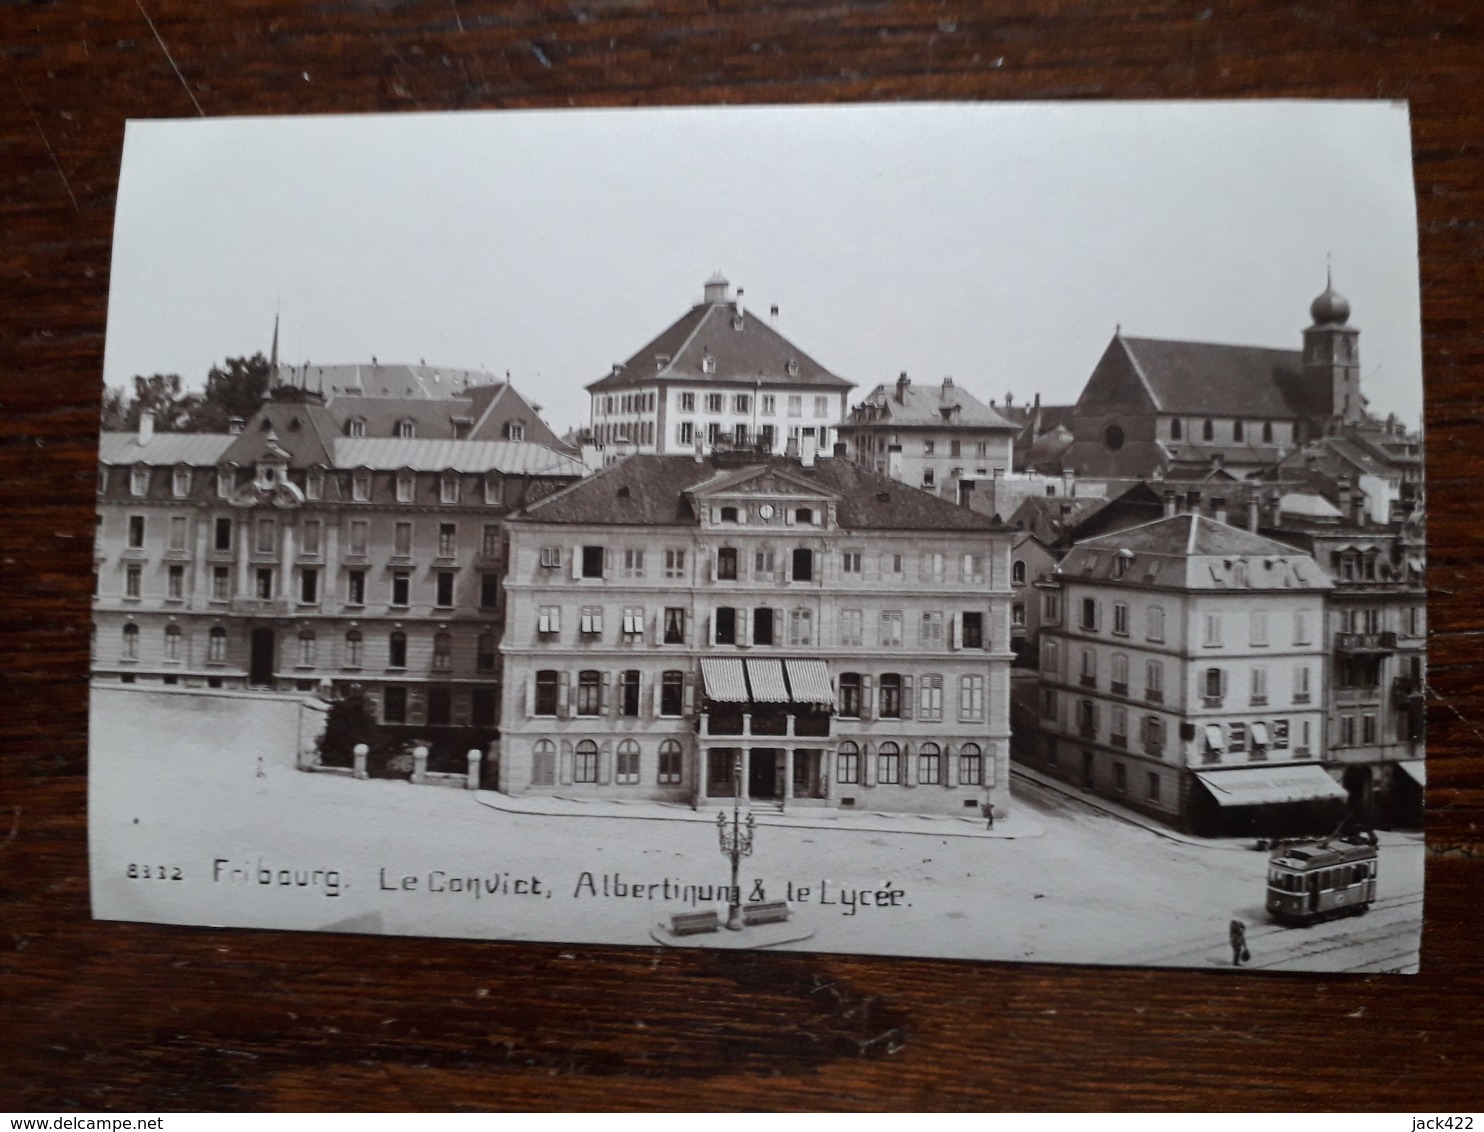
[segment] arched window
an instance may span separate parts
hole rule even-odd
[[[879,746],[877,758],[877,780],[879,784],[888,785],[901,784],[901,759],[900,748],[896,742],[886,741]]]
[[[388,666],[392,668],[405,668],[407,657],[407,634],[399,630],[391,633],[389,637],[389,653]]]
[[[448,671],[452,668],[451,637],[447,632],[438,632],[434,638],[433,669],[439,671]]]
[[[592,740],[582,740],[577,743],[575,751],[574,774],[574,781],[578,783],[596,783],[598,779],[598,750],[596,742]]]
[[[123,649],[123,658],[132,660],[138,658],[139,628],[137,624],[129,623],[124,626],[122,631]]]
[[[658,755],[658,772],[657,781],[661,784],[679,784],[682,780],[682,746],[676,739],[666,739],[660,745]]]
[[[363,648],[363,639],[360,631],[354,629],[347,632],[345,640],[345,654],[344,667],[357,669],[362,666]]]
[[[975,742],[965,742],[960,749],[958,759],[960,785],[981,785],[983,778],[983,763],[981,749]]]
[[[171,661],[176,661],[180,659],[179,652],[181,637],[181,628],[174,623],[166,627],[164,633],[164,659]]]
[[[1104,430],[1104,441],[1107,448],[1112,451],[1117,451],[1123,446],[1125,439],[1125,433],[1121,426],[1114,424],[1109,424]]]
[[[533,748],[531,779],[531,786],[554,786],[556,781],[556,746],[550,739],[538,739]]]
[[[635,740],[625,739],[619,743],[616,754],[615,773],[615,781],[620,784],[635,784],[639,782],[640,752],[639,744]]]
[[[918,760],[918,783],[924,785],[936,785],[942,782],[942,753],[937,743],[925,742],[920,745]]]
[[[1022,560],[1016,560],[1012,566],[1012,582],[1018,584],[1024,584],[1026,581],[1026,563]]]
[[[220,664],[225,663],[226,655],[227,631],[223,626],[215,626],[210,631],[208,639],[208,654],[207,658],[209,663]]]
[[[1240,442],[1244,440],[1244,425],[1242,421],[1238,420],[1233,423],[1233,438],[1234,442]]]
[[[836,781],[840,784],[860,784],[860,753],[859,746],[853,741],[845,740],[840,743],[838,748]]]
[[[1202,429],[1202,436],[1204,440],[1209,441],[1214,440],[1214,425],[1212,420],[1208,419],[1203,422]]]
[[[1182,421],[1178,418],[1173,418],[1170,423],[1170,433],[1171,439],[1178,440],[1182,438]]]

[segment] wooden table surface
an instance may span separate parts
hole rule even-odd
[[[1484,700],[1474,673],[1484,657],[1484,526],[1475,520],[1484,459],[1484,361],[1477,322],[1484,257],[1481,181],[1484,7],[1475,0],[1040,0],[968,6],[922,0],[777,4],[571,0],[566,3],[382,0],[337,3],[7,0],[0,8],[3,267],[0,277],[0,715],[0,1109],[809,1108],[1173,1108],[1453,1110],[1482,1107],[1480,904],[1484,899]],[[1254,97],[1385,97],[1411,101],[1420,214],[1430,502],[1431,669],[1428,898],[1420,977],[1285,976],[508,944],[166,928],[89,921],[85,814],[86,706],[93,485],[111,230],[124,120],[131,117],[655,104],[927,99]]]

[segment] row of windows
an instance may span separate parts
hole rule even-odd
[[[601,546],[585,545],[573,549],[569,560],[560,546],[539,547],[538,563],[541,570],[561,569],[564,560],[570,561],[574,579],[647,579],[651,562],[660,564],[665,579],[686,578],[687,551],[681,547],[651,553],[643,548],[627,548],[620,551]],[[784,581],[812,582],[825,566],[826,554],[801,546],[785,552],[764,547],[748,551],[724,545],[707,558],[707,573],[713,581],[741,581],[749,578],[777,580],[779,567],[784,567]],[[925,552],[916,558],[917,581],[937,584],[952,582],[983,585],[989,577],[989,555],[972,553],[953,555],[942,552]],[[874,556],[862,549],[843,549],[835,559],[841,579],[865,578],[869,566],[881,580],[902,584],[907,578],[909,556],[897,552]],[[738,507],[720,507],[717,513],[719,523],[740,522]],[[813,508],[796,508],[795,521],[813,525],[817,516]]]
[[[381,721],[390,724],[426,724],[432,726],[449,726],[460,722],[454,710],[455,700],[453,689],[443,686],[431,685],[421,690],[426,697],[421,712],[406,686],[388,685],[381,690]],[[471,700],[472,714],[468,720],[473,726],[486,727],[495,725],[497,712],[495,688],[480,687],[472,689]]]
[[[594,430],[594,441],[601,445],[608,445],[620,440],[642,446],[652,446],[655,441],[655,423],[651,420],[625,423],[599,423]]]
[[[315,667],[319,662],[319,637],[315,630],[303,629],[290,641],[291,655],[285,659],[299,667]],[[360,630],[353,629],[344,634],[340,668],[357,670],[363,666],[365,637]],[[450,634],[441,631],[434,634],[432,640],[432,670],[449,672],[453,667],[453,642]],[[397,630],[387,636],[388,669],[406,669],[409,638],[405,632]],[[179,625],[169,624],[163,630],[162,660],[183,661],[183,631]],[[223,626],[213,626],[208,633],[206,663],[225,664],[228,632]],[[493,672],[496,667],[496,641],[493,634],[485,633],[478,637],[476,645],[476,665],[478,670]],[[139,660],[141,631],[139,624],[129,623],[122,627],[121,658],[127,660]]]
[[[608,395],[594,399],[602,415],[627,414],[654,412],[656,407],[656,394],[652,392],[637,392],[628,394]]]
[[[837,715],[841,718],[870,719],[874,708],[875,717],[883,719],[916,719],[922,721],[942,721],[945,717],[945,681],[943,675],[930,673],[913,676],[886,672],[877,676],[846,672],[839,676],[837,694]],[[963,674],[957,680],[956,718],[963,722],[982,721],[985,717],[986,679],[981,674]]]
[[[1228,694],[1228,670],[1218,667],[1208,667],[1200,672],[1200,687],[1205,707],[1221,707]],[[1150,702],[1164,702],[1164,661],[1150,659],[1144,663],[1144,699]],[[1130,696],[1130,664],[1127,654],[1116,653],[1111,656],[1109,690],[1115,696]],[[1253,706],[1265,706],[1269,701],[1269,670],[1266,665],[1249,668],[1248,702]],[[1292,702],[1296,704],[1310,703],[1312,696],[1312,669],[1305,663],[1290,668]],[[1084,688],[1098,689],[1100,677],[1097,654],[1091,649],[1082,649],[1077,682]],[[1053,677],[1058,671],[1058,643],[1051,639],[1042,645],[1042,668]]]
[[[729,400],[726,394],[713,392],[701,395],[704,412],[711,414],[721,414],[727,411]],[[754,412],[754,394],[738,393],[730,396],[731,412],[738,414],[750,414]],[[777,396],[772,394],[757,394],[756,399],[756,413],[762,416],[777,416]],[[787,417],[802,417],[804,409],[804,394],[786,395],[785,405]],[[830,397],[816,394],[812,399],[812,409],[814,418],[827,418],[830,414]],[[678,411],[682,413],[693,413],[697,411],[697,394],[693,392],[681,392],[678,396]]]
[[[295,524],[264,516],[252,522],[251,552],[257,555],[278,555],[282,537],[297,535],[296,549],[300,555],[315,556],[324,552],[326,525],[324,520],[307,518]],[[370,520],[351,520],[346,528],[345,554],[349,557],[367,557],[370,547]],[[214,552],[232,552],[236,537],[237,522],[231,517],[219,516],[212,520],[210,549]],[[431,547],[439,558],[456,558],[459,548],[459,525],[454,522],[439,522],[435,540]],[[168,519],[166,548],[172,553],[189,552],[189,519],[185,516],[172,516]],[[414,524],[410,521],[396,521],[393,525],[392,554],[397,557],[411,557],[414,551]],[[128,516],[126,545],[129,550],[145,550],[148,543],[148,521],[146,515]],[[486,524],[482,526],[479,552],[482,557],[499,558],[502,550],[502,528],[500,524]]]
[[[1203,646],[1220,648],[1224,643],[1226,620],[1239,614],[1208,610],[1203,615]],[[1247,644],[1253,647],[1270,646],[1270,616],[1267,610],[1248,610],[1247,615]],[[1085,632],[1100,632],[1102,628],[1102,602],[1097,598],[1083,597],[1079,609],[1078,628]],[[1145,609],[1144,636],[1148,642],[1161,643],[1166,640],[1166,620],[1163,606],[1151,605]],[[1308,610],[1294,610],[1291,615],[1292,645],[1306,645],[1313,643],[1313,620]],[[1113,636],[1129,637],[1131,633],[1130,608],[1126,602],[1113,602],[1111,632]],[[1045,595],[1047,600],[1044,612],[1049,621],[1059,615],[1059,604],[1053,602],[1053,595]]]
[[[1148,771],[1145,779],[1146,785],[1145,798],[1152,803],[1160,803],[1162,793],[1162,775],[1156,771]],[[1112,763],[1114,791],[1120,794],[1127,794],[1129,787],[1127,766],[1116,760]],[[1048,739],[1046,743],[1046,760],[1050,766],[1059,766],[1059,752],[1055,741]],[[1093,752],[1083,751],[1083,773],[1086,784],[1090,786],[1092,781]]]
[[[950,785],[945,777],[954,755],[934,742],[924,742],[918,745],[915,761],[915,778],[909,780],[906,774],[909,757],[896,742],[886,741],[876,745],[875,758],[875,783],[881,785],[917,784],[922,785]],[[849,740],[839,743],[836,761],[836,782],[842,785],[864,784],[862,776],[865,758],[858,744]],[[977,743],[967,742],[959,747],[956,758],[957,784],[978,786],[984,783],[984,761],[982,751]]]
[[[1248,440],[1247,422],[1236,420],[1230,422],[1229,435],[1232,442],[1242,443]],[[1260,438],[1261,444],[1274,444],[1274,424],[1270,421],[1264,421],[1259,424],[1253,439]],[[1179,418],[1174,418],[1169,421],[1170,429],[1169,435],[1172,440],[1179,440],[1183,439],[1188,426],[1194,434],[1194,426],[1189,426]],[[1216,423],[1210,419],[1203,419],[1199,426],[1200,439],[1211,442],[1216,440]],[[1288,425],[1287,429],[1289,440],[1292,435],[1292,426]]]
[[[1256,762],[1265,759],[1268,750],[1287,750],[1290,746],[1290,721],[1285,718],[1269,721],[1224,723],[1220,722],[1202,722],[1200,735],[1204,762],[1219,762],[1224,752],[1239,753],[1250,752],[1250,758]],[[1169,731],[1166,720],[1157,715],[1145,714],[1137,719],[1137,740],[1144,753],[1162,758],[1166,748]],[[1076,700],[1075,723],[1078,734],[1087,739],[1099,737],[1102,705],[1091,699]],[[1109,705],[1107,742],[1113,747],[1128,747],[1130,743],[1130,712],[1123,705]],[[1312,720],[1300,720],[1299,725],[1299,742],[1294,753],[1302,757],[1310,753]]]
[[[472,477],[450,471],[437,474],[438,498],[441,504],[454,505],[464,501],[466,493],[465,479],[477,480],[483,504],[503,505],[505,498],[504,478],[495,474]],[[193,491],[197,470],[186,466],[178,466],[168,471],[171,496],[187,499]],[[349,474],[350,498],[358,503],[372,500],[373,472],[370,468],[353,469]],[[312,468],[305,472],[302,485],[304,497],[310,501],[324,500],[327,477],[335,473]],[[129,495],[136,497],[148,497],[155,470],[146,465],[134,465],[129,472]],[[419,473],[406,469],[395,476],[394,499],[401,503],[414,503]],[[226,500],[234,496],[238,477],[237,468],[216,469],[216,494]],[[260,465],[256,483],[263,488],[287,481],[286,467],[275,464]],[[102,466],[99,471],[98,492],[102,494],[107,491],[110,469]]]
[[[659,742],[654,765],[654,781],[660,785],[677,785],[683,780],[683,754],[681,744],[672,738]],[[612,777],[617,784],[639,784],[641,775],[642,751],[639,742],[632,739],[620,740],[615,753]],[[532,748],[531,786],[555,786],[557,781],[557,747],[551,740],[539,739]],[[573,753],[572,776],[576,783],[597,783],[600,779],[600,749],[594,740],[582,740],[576,744]]]
[[[314,567],[297,568],[294,598],[299,604],[318,605],[322,599],[322,570]],[[279,571],[273,567],[259,566],[252,569],[249,576],[250,596],[257,600],[276,600],[279,596]],[[414,594],[413,574],[409,571],[393,571],[388,581],[387,603],[390,608],[409,608]],[[213,566],[210,575],[210,601],[225,602],[237,597],[235,569],[225,566]],[[457,570],[433,572],[432,604],[436,608],[453,608],[456,603]],[[347,606],[360,607],[367,604],[369,570],[348,568],[345,572],[344,602]],[[184,601],[186,597],[186,568],[179,564],[168,564],[166,570],[166,601]],[[501,589],[499,574],[480,574],[479,608],[498,608]],[[129,562],[124,572],[124,598],[131,601],[142,599],[143,566]],[[95,575],[95,597],[98,593],[99,576]]]

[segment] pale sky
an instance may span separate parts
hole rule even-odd
[[[269,350],[275,313],[281,311],[280,358],[287,363],[418,362],[506,373],[559,431],[589,421],[585,387],[700,301],[703,280],[719,268],[760,316],[779,305],[778,331],[863,393],[903,371],[926,383],[948,376],[982,398],[1073,402],[1119,323],[1127,335],[1297,348],[1331,256],[1336,285],[1361,332],[1362,388],[1375,412],[1421,421],[1421,356],[1416,217],[1407,108],[1387,102],[928,104],[435,114],[130,122],[118,200],[105,365],[106,382],[125,385],[134,373],[178,373],[194,388],[222,358]]]

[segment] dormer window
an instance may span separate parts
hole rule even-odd
[[[460,495],[460,480],[458,474],[449,472],[442,475],[440,482],[440,499],[443,504],[458,504]]]
[[[502,505],[504,501],[504,481],[496,475],[490,474],[485,477],[484,484],[484,500],[487,505]]]
[[[192,484],[192,477],[191,470],[187,467],[178,467],[173,471],[172,484],[172,495],[177,498],[184,498],[189,496]]]
[[[352,473],[352,499],[356,502],[368,502],[371,497],[371,489],[372,475],[370,469],[359,469]]]
[[[795,515],[795,521],[799,523],[812,525],[814,522],[814,512],[812,508],[802,507],[796,510]]]
[[[799,371],[799,366],[796,360],[790,359],[785,363],[785,369],[788,376],[797,376]]]
[[[362,418],[356,418],[348,422],[347,428],[349,437],[354,438],[364,438],[366,434],[366,421]]]
[[[415,484],[415,474],[409,470],[397,473],[395,490],[397,503],[413,503]]]
[[[505,426],[505,431],[506,439],[515,442],[520,442],[525,440],[525,425],[520,422],[510,421]]]
[[[141,497],[148,495],[150,473],[147,466],[139,465],[131,469],[130,484],[130,492],[132,496]]]
[[[739,511],[737,507],[733,506],[725,506],[720,509],[720,521],[724,523],[734,523],[738,522]]]
[[[403,420],[398,422],[396,429],[396,437],[404,439],[410,439],[415,437],[415,423],[411,420]]]
[[[713,375],[716,371],[716,361],[713,355],[707,354],[702,358],[702,372]]]
[[[222,467],[217,469],[217,480],[216,491],[219,498],[226,499],[232,498],[235,476],[235,467]]]
[[[667,354],[657,354],[655,357],[655,367],[656,371],[662,370],[671,362],[671,356]]]
[[[317,501],[323,499],[324,487],[324,473],[322,469],[315,468],[307,471],[305,482],[305,495],[308,500]]]

